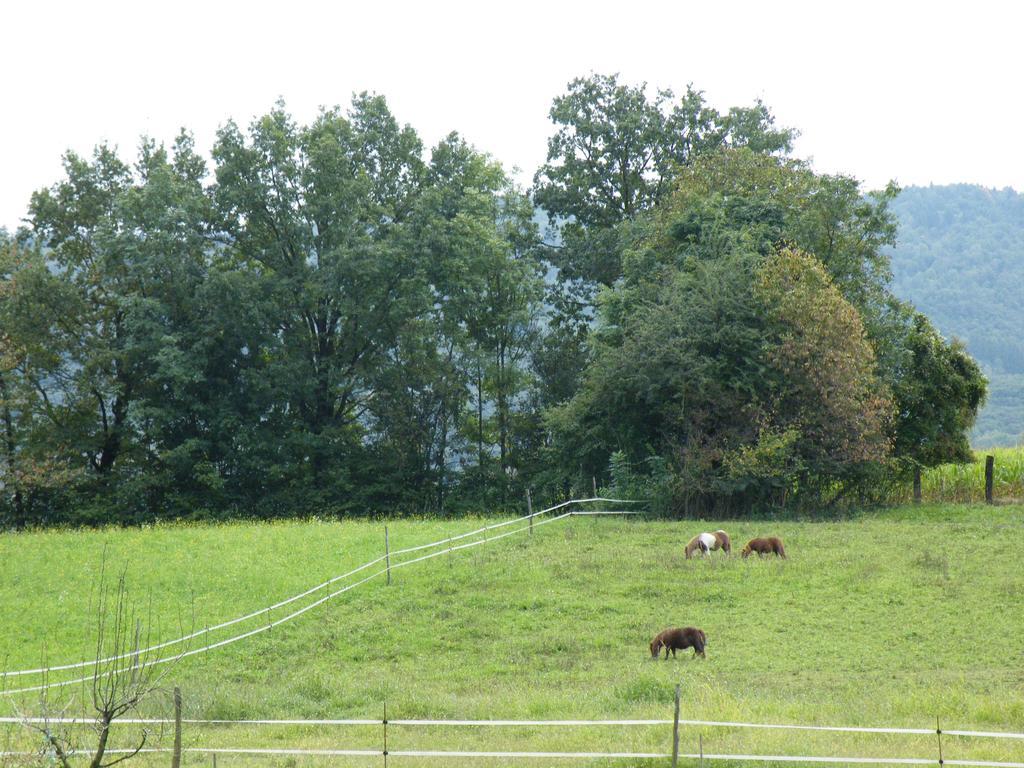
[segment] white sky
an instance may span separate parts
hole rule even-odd
[[[0,7],[0,225],[13,230],[24,216],[31,191],[61,179],[60,156],[68,147],[85,154],[102,139],[117,145],[131,159],[141,133],[168,142],[182,125],[191,129],[206,152],[218,126],[231,116],[245,125],[282,95],[298,120],[311,120],[319,105],[347,104],[354,90],[384,93],[399,121],[411,123],[429,146],[453,128],[509,166],[520,167],[524,184],[545,155],[549,104],[571,78],[594,71],[682,91],[691,81],[719,109],[762,97],[782,123],[801,130],[796,154],[813,159],[818,170],[850,173],[876,188],[892,177],[902,184],[968,182],[1024,190],[1022,47],[1024,5],[1014,2],[774,2],[665,2],[409,2],[316,3],[299,0],[264,2],[87,2],[13,1]]]

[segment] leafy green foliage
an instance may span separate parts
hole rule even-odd
[[[887,248],[895,240],[894,187],[866,195],[851,177],[815,174],[807,164],[787,157],[793,132],[778,128],[763,104],[717,113],[690,87],[682,99],[596,75],[574,81],[551,109],[556,128],[531,201],[496,162],[452,133],[428,151],[410,126],[399,124],[382,97],[364,93],[302,125],[280,104],[245,128],[229,121],[218,133],[209,171],[185,132],[169,148],[143,139],[133,165],[102,145],[88,158],[67,154],[64,179],[32,196],[31,229],[0,239],[0,423],[3,439],[0,516],[5,523],[124,521],[233,515],[352,514],[390,508],[416,514],[519,507],[525,491],[562,496],[598,477],[627,493],[655,497],[663,511],[750,508],[881,495],[911,467],[968,458],[966,434],[986,393],[982,375],[962,347],[944,341],[921,314],[892,295]],[[537,202],[554,218],[556,240],[540,241]]]
[[[842,474],[846,467],[885,460],[889,447],[887,437],[892,408],[888,387],[875,377],[875,355],[855,306],[846,301],[818,260],[798,251],[783,249],[759,268],[754,294],[763,306],[777,340],[766,356],[777,375],[776,389],[770,405],[773,422],[784,426],[783,434],[798,434],[799,442],[790,436],[783,444],[794,445],[808,468],[823,475]],[[966,411],[973,405],[969,402],[963,406]]]
[[[653,456],[669,462],[672,509],[693,511],[711,506],[741,509],[796,500],[813,504],[838,498],[877,498],[885,476],[914,462],[930,465],[967,458],[966,437],[986,389],[979,369],[961,349],[942,340],[924,318],[894,298],[888,288],[888,260],[881,248],[895,236],[895,222],[887,209],[896,189],[862,198],[853,179],[816,175],[801,162],[770,157],[739,149],[699,157],[678,173],[674,195],[633,225],[642,234],[623,258],[623,278],[600,295],[599,323],[590,340],[595,356],[574,399],[550,414],[563,473],[571,477],[599,473],[614,452],[622,451],[637,468]]]
[[[215,184],[184,134],[171,150],[144,140],[134,169],[101,146],[90,161],[68,154],[65,180],[33,197],[33,230],[22,237],[45,245],[43,253],[5,243],[0,293],[5,361],[0,396],[5,406],[7,519],[19,523],[71,517],[80,522],[245,513],[263,517],[320,511],[335,513],[385,506],[413,510],[444,510],[454,492],[456,505],[501,506],[524,490],[515,479],[541,444],[537,419],[521,413],[532,407],[530,354],[536,343],[542,290],[532,206],[496,163],[452,134],[427,157],[413,129],[398,125],[381,97],[358,95],[347,113],[327,109],[310,126],[297,125],[281,104],[244,131],[230,121],[220,132],[213,152]],[[52,479],[66,468],[77,481],[28,508],[24,492],[33,441]]]
[[[1019,446],[1012,448],[990,448],[972,452],[967,462],[950,463],[924,469],[921,474],[922,499],[926,502],[937,503],[980,503],[985,501],[985,464],[987,455],[993,455],[993,495],[996,503],[1012,502],[1024,499],[1024,448]],[[909,503],[913,497],[912,484],[908,481],[894,488],[889,500],[894,503]]]
[[[906,372],[898,384],[897,398],[904,415],[899,421],[896,434],[896,454],[910,458],[923,466],[935,466],[951,462],[968,462],[972,460],[968,435],[986,395],[986,382],[977,364],[959,341],[946,342],[923,315],[915,313],[905,341]]]
[[[841,295],[816,259],[788,249],[768,258],[741,252],[709,260],[691,260],[672,274],[672,282],[663,288],[625,288],[605,295],[601,325],[595,336],[595,357],[579,393],[566,407],[552,411],[552,425],[567,473],[575,469],[569,462],[582,458],[584,472],[599,473],[617,449],[636,464],[657,456],[671,462],[675,510],[721,505],[742,509],[759,503],[784,501],[788,493],[822,488],[887,455],[886,426],[891,403],[874,375],[874,357],[856,310]]]
[[[671,90],[659,90],[650,98],[645,84],[634,86],[619,83],[617,75],[595,75],[570,81],[567,92],[554,100],[549,115],[558,130],[548,141],[547,162],[535,173],[535,202],[561,225],[562,246],[553,259],[566,277],[610,286],[620,274],[624,232],[618,226],[651,209],[670,193],[678,169],[701,155],[727,147],[747,147],[758,153],[789,152],[794,131],[776,128],[770,111],[760,102],[749,108],[734,107],[723,115],[706,104],[702,93],[689,86],[678,102]]]

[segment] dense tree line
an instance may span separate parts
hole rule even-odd
[[[925,317],[891,296],[885,246],[893,242],[892,189],[867,197],[851,178],[819,175],[789,156],[793,131],[778,128],[764,104],[717,113],[691,88],[681,98],[596,75],[572,82],[550,111],[555,130],[532,190],[518,189],[500,164],[453,133],[427,152],[413,128],[399,124],[380,96],[357,95],[347,111],[327,110],[303,126],[280,104],[244,129],[230,121],[219,131],[209,168],[185,132],[169,148],[145,139],[132,165],[103,145],[91,157],[65,156],[65,179],[32,196],[28,227],[0,244],[0,405],[4,437],[2,517],[10,523],[140,521],[163,517],[334,515],[381,511],[440,514],[519,507],[526,486],[553,498],[588,486],[593,475],[625,492],[653,493],[666,511],[828,503],[858,497],[912,466],[966,457],[966,436],[985,391],[980,371],[961,346],[944,342]],[[548,227],[538,227],[535,205],[547,213]]]

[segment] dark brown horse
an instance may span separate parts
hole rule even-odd
[[[786,560],[786,555],[783,543],[778,537],[769,537],[767,538],[756,538],[749,541],[743,549],[741,555],[744,558],[748,557],[752,552],[755,552],[761,557],[766,554],[774,554]]]
[[[681,650],[692,647],[694,651],[694,656],[705,657],[706,635],[701,629],[690,627],[683,628],[672,628],[662,631],[651,641],[650,648],[652,660],[660,655],[660,649],[665,648],[665,658],[667,661],[670,650],[674,658],[677,650]]]

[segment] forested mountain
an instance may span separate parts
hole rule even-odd
[[[990,380],[990,392],[971,439],[977,447],[1012,444],[1024,437],[1024,196],[1011,189],[995,190],[973,185],[906,187],[891,205],[900,222],[897,246],[891,250],[894,292],[928,315],[944,334],[961,338],[983,367]]]

